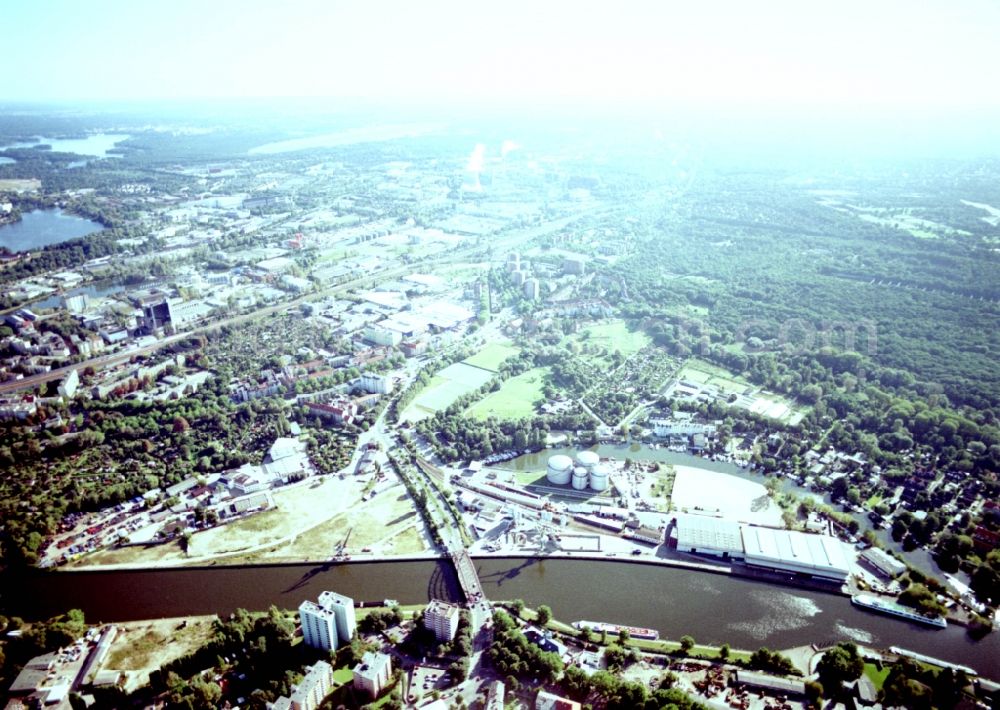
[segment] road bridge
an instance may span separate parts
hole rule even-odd
[[[459,551],[451,553],[451,559],[456,571],[460,586],[468,604],[472,605],[486,601],[484,593],[473,562],[466,549],[463,548]]]

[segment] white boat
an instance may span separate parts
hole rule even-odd
[[[912,621],[940,628],[946,628],[948,622],[941,617],[924,614],[916,610],[888,600],[884,600],[874,596],[865,594],[852,595],[852,603],[860,607]]]

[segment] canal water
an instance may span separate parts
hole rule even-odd
[[[548,604],[559,619],[604,621],[655,628],[670,639],[689,633],[700,643],[729,643],[734,647],[783,649],[812,643],[825,644],[846,640],[877,647],[896,645],[974,668],[984,675],[1000,681],[1000,634],[994,633],[975,643],[962,628],[932,629],[855,608],[846,597],[704,572],[619,561],[516,558],[475,560],[488,599],[522,599],[530,606]],[[5,613],[40,619],[77,606],[90,621],[116,621],[210,613],[227,613],[237,608],[262,609],[271,604],[290,609],[328,589],[362,600],[396,599],[401,603],[423,603],[433,598],[456,600],[460,592],[451,565],[435,561],[414,561],[128,571],[32,573],[3,580]]]
[[[48,209],[29,212],[23,215],[21,221],[0,226],[0,245],[14,252],[27,251],[78,238],[100,231],[104,228],[100,223],[66,213],[59,209]]]
[[[46,298],[32,303],[30,307],[36,310],[61,307],[65,298],[83,294],[87,296],[92,300],[96,300],[122,292],[129,288],[137,290],[149,287],[143,284],[127,285],[122,281],[117,279],[110,279],[92,283],[49,296]]]

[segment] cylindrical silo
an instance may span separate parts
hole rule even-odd
[[[607,465],[598,463],[591,469],[590,476],[590,488],[596,491],[603,491],[607,489],[608,485],[608,478],[609,470]]]
[[[596,465],[599,463],[599,457],[597,453],[589,450],[582,450],[577,453],[576,458],[576,464],[585,468],[589,471]]]
[[[548,461],[547,470],[547,478],[549,482],[558,485],[564,485],[569,484],[572,473],[573,465],[573,461],[569,456],[558,454],[550,457]]]
[[[582,490],[587,487],[589,474],[588,470],[582,466],[578,466],[573,470],[572,479],[572,487],[577,490]]]

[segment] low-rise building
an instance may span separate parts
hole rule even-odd
[[[581,710],[581,705],[579,702],[573,701],[546,691],[540,689],[535,701],[535,710]]]
[[[861,553],[862,558],[866,561],[876,570],[887,577],[894,578],[906,571],[906,565],[902,562],[879,548],[872,547]]]
[[[805,694],[805,681],[798,679],[786,678],[753,671],[737,670],[734,676],[734,682],[737,686],[742,685],[775,693],[801,696]]]

